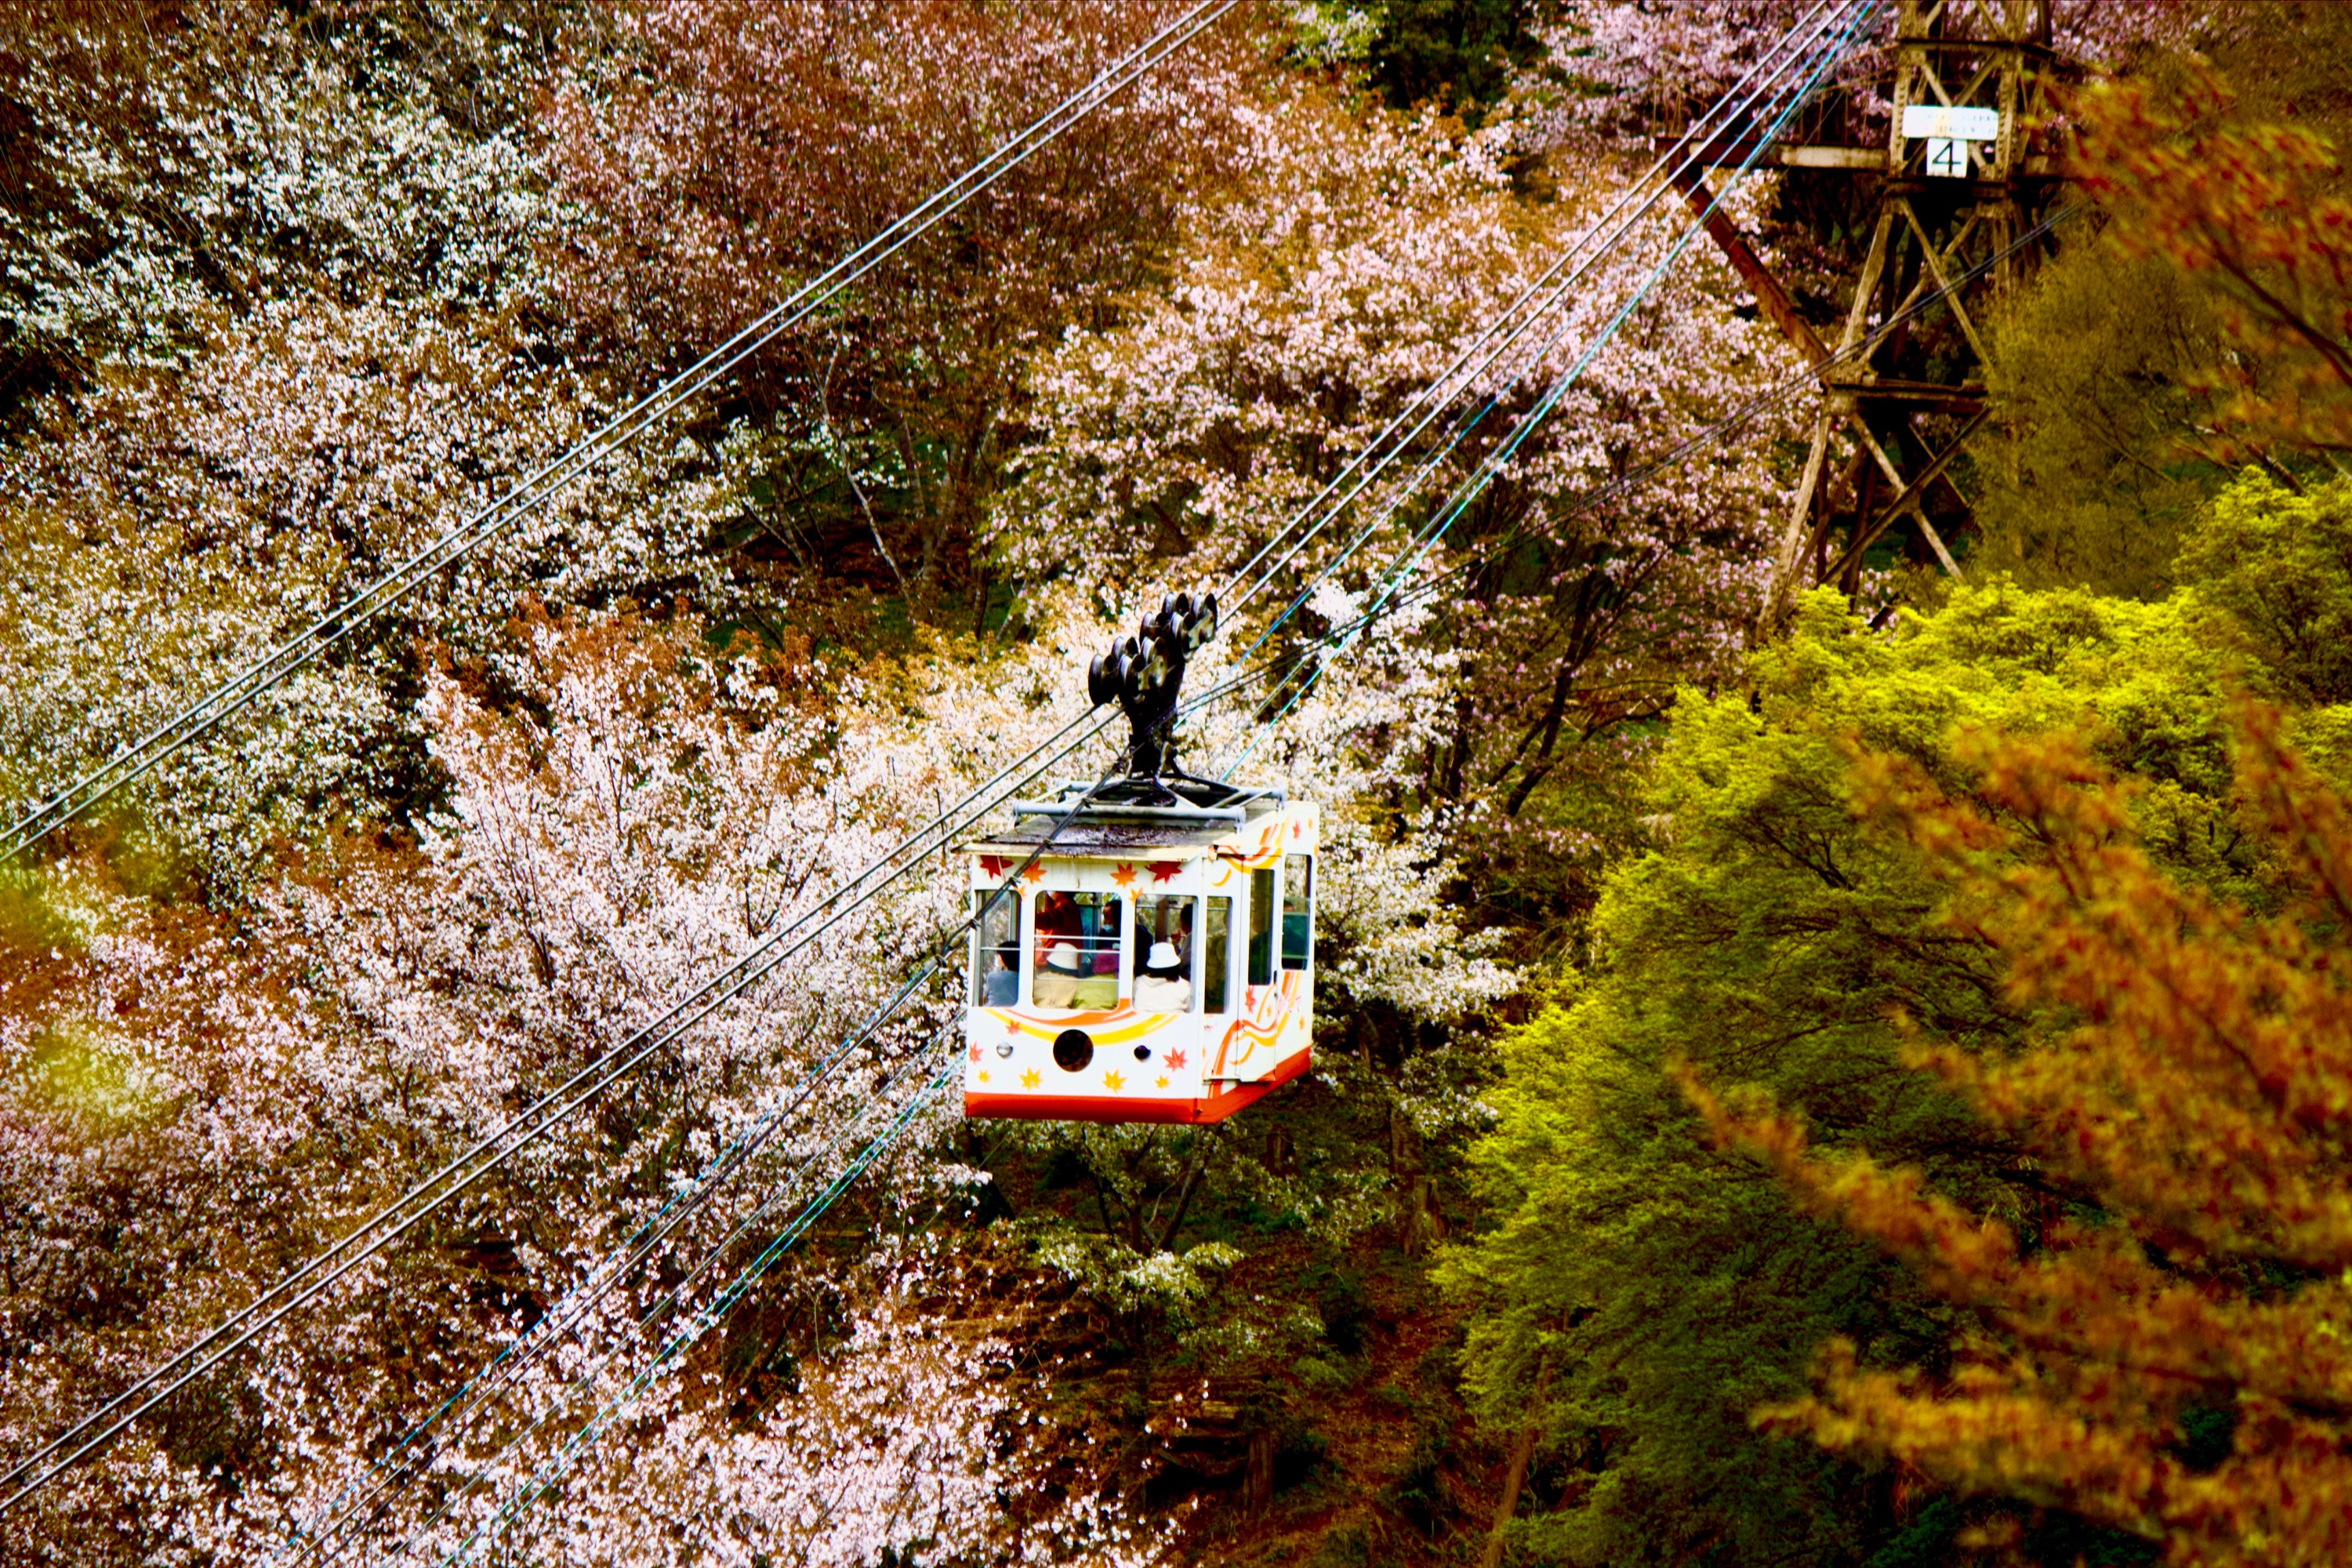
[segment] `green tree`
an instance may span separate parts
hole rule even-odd
[[[2170,586],[2172,561],[2189,520],[2230,477],[2231,468],[2210,437],[2215,401],[2186,383],[2221,352],[2220,330],[2206,297],[2165,261],[2126,257],[2103,234],[2052,262],[1996,330],[1989,382],[1996,419],[1977,443],[1974,459],[1984,559],[2031,586],[2084,585],[2105,593],[2156,598]]]
[[[2296,494],[2253,470],[2216,500],[2205,522],[2181,551],[2179,567],[2200,601],[2221,615],[2223,637],[2256,663],[2259,681],[2280,699],[2304,707],[2352,703],[2352,481],[2340,481]]]
[[[1679,1061],[1713,1081],[1757,1085],[1804,1115],[1819,1145],[1884,1148],[1980,1212],[2030,1217],[2054,1198],[2014,1145],[1938,1085],[1900,1068],[1900,1015],[1973,1050],[2001,1049],[2021,1029],[1982,948],[1934,925],[1938,893],[1906,840],[1858,816],[1848,790],[1850,747],[1858,741],[1964,789],[1948,738],[1963,726],[2077,731],[2109,767],[2137,775],[2139,830],[2180,874],[2211,886],[2243,889],[2251,869],[2233,858],[2219,676],[2188,604],[2147,605],[1999,585],[1959,591],[1943,611],[1871,636],[1828,594],[1805,600],[1791,640],[1759,657],[1753,694],[1683,695],[1653,782],[1652,847],[1611,875],[1594,921],[1594,965],[1573,994],[1506,1041],[1496,1130],[1472,1154],[1494,1227],[1444,1258],[1444,1279],[1474,1313],[1465,1368],[1471,1404],[1496,1429],[1535,1429],[1536,1469],[1557,1493],[1513,1527],[1529,1547],[1559,1562],[1864,1562],[1932,1524],[1893,1469],[1838,1460],[1750,1427],[1755,1406],[1803,1388],[1814,1353],[1834,1335],[1853,1342],[1863,1361],[1918,1359],[1946,1342],[1948,1310],[1874,1248],[1805,1214],[1749,1163],[1715,1148],[1671,1077]]]

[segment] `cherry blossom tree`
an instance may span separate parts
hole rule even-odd
[[[547,164],[565,217],[554,255],[560,308],[633,363],[661,367],[692,358],[944,184],[1177,16],[1181,8],[1151,0],[977,6],[950,0],[844,5],[801,0],[665,0],[625,12],[608,46],[583,57],[546,115]],[[1072,321],[1101,322],[1157,273],[1182,201],[1228,180],[1234,107],[1252,97],[1284,38],[1245,7],[1084,119],[752,367],[740,404],[763,436],[770,495],[791,498],[781,527],[854,541],[882,584],[929,604],[969,584],[969,546],[1028,404],[1022,370],[1037,347]]]

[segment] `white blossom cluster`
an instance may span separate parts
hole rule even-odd
[[[433,71],[392,69],[367,44],[368,17],[332,51],[304,47],[292,16],[273,8],[231,5],[189,17],[166,48],[125,49],[120,40],[67,27],[15,40],[32,57],[15,89],[41,146],[40,197],[5,248],[5,289],[17,300],[16,331],[89,363],[173,363],[210,337],[223,320],[275,303],[316,300],[322,284],[349,303],[392,293],[470,306],[502,306],[531,289],[548,206],[530,178],[528,146],[509,127],[520,104],[480,102],[484,90],[523,85],[521,39],[455,6],[419,6],[418,35],[452,52],[471,36],[485,58],[447,67],[467,85],[465,120],[434,92]]]
[[[1422,387],[1435,383],[1486,326],[1600,220],[1622,189],[1605,168],[1538,208],[1508,193],[1499,160],[1513,133],[1503,124],[1465,138],[1434,120],[1361,125],[1305,99],[1261,115],[1253,197],[1203,208],[1167,296],[1108,333],[1074,333],[1039,372],[1046,436],[1028,454],[1024,486],[999,515],[1001,547],[1031,575],[1120,584],[1181,556],[1187,571],[1213,581],[1254,558]],[[1755,455],[1770,422],[1622,494],[1594,500],[1624,472],[1733,410],[1759,380],[1794,368],[1792,350],[1735,310],[1736,286],[1703,244],[1682,257],[1503,470],[1499,486],[1527,522],[1567,542],[1599,541],[1601,574],[1664,574],[1632,626],[1646,658],[1722,655],[1757,588],[1758,563],[1780,500],[1779,466]],[[1670,199],[1570,290],[1557,337],[1549,324],[1456,396],[1456,406],[1493,394],[1501,403],[1417,489],[1405,485],[1435,437],[1429,437],[1295,557],[1277,584],[1310,582],[1369,526],[1371,534],[1337,580],[1360,594],[1402,557],[1404,538],[1513,423],[1537,389],[1565,374],[1668,256],[1690,217]],[[1442,550],[1423,569],[1432,574],[1452,563]]]

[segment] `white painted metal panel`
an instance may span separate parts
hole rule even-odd
[[[1908,139],[1943,139],[1965,141],[1995,141],[2000,135],[2000,112],[1997,109],[1933,104],[1909,104],[1905,107],[1902,123],[1902,134]]]

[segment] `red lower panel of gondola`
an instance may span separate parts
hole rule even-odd
[[[964,1093],[964,1115],[969,1118],[1016,1119],[1139,1123],[1207,1123],[1223,1120],[1307,1070],[1312,1053],[1304,1048],[1281,1063],[1268,1079],[1255,1082],[1234,1084],[1216,1094],[1194,1099],[1136,1099],[1108,1095],[1091,1096],[1021,1093]]]

